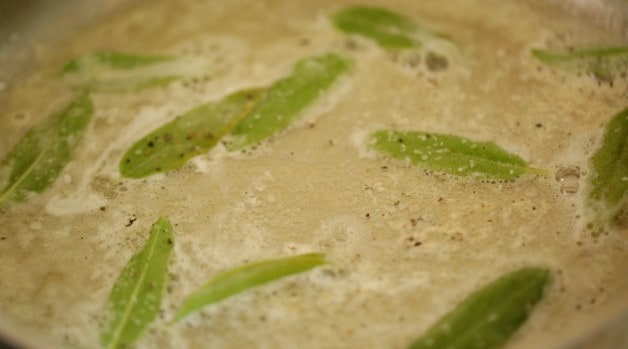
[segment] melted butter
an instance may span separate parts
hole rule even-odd
[[[387,1],[383,5],[454,37],[460,51],[449,55],[448,69],[436,72],[425,67],[426,50],[399,55],[384,51],[366,40],[350,39],[333,28],[326,18],[351,1],[290,1],[172,2],[164,0],[145,4],[97,24],[70,40],[64,49],[47,48],[42,55],[49,66],[12,89],[0,137],[1,157],[66,89],[45,75],[79,53],[113,48],[122,51],[186,55],[208,59],[189,69],[208,69],[198,78],[188,78],[158,89],[128,94],[95,94],[95,114],[78,153],[52,188],[38,197],[0,212],[0,281],[0,312],[22,325],[48,335],[64,347],[97,347],[106,297],[123,265],[144,242],[151,223],[164,214],[175,224],[176,247],[169,273],[174,276],[159,319],[136,347],[295,348],[404,347],[466,295],[506,271],[531,264],[550,267],[556,278],[545,300],[506,348],[552,347],[606,316],[607,308],[628,303],[626,230],[592,239],[582,227],[582,191],[566,198],[553,177],[525,176],[513,182],[493,183],[427,172],[405,163],[381,158],[367,148],[364,140],[369,131],[381,128],[413,129],[455,134],[480,141],[491,140],[528,160],[532,166],[553,170],[568,164],[584,168],[606,118],[625,106],[626,80],[615,81],[615,86],[601,85],[589,78],[540,66],[527,52],[564,36],[580,37],[583,42],[623,40],[568,20],[559,21],[516,2],[491,1],[489,13],[485,2]],[[352,73],[315,107],[309,108],[300,122],[253,151],[230,154],[221,145],[173,172],[140,180],[121,179],[117,169],[122,153],[142,135],[195,106],[247,87],[266,85],[289,73],[296,60],[329,51],[339,51],[355,60]],[[184,297],[217,272],[251,261],[311,251],[325,252],[334,265],[261,287],[211,307],[176,326],[165,326]],[[20,112],[32,117],[24,119],[10,117]]]

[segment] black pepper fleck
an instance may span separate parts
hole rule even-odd
[[[347,40],[345,44],[345,47],[350,50],[355,50],[359,48],[357,43],[355,41],[351,40]]]
[[[448,66],[448,61],[446,57],[436,54],[432,52],[428,52],[425,61],[428,70],[433,71],[441,71],[447,68]]]
[[[125,226],[125,227],[129,227],[133,225],[133,223],[138,219],[135,217],[131,218],[130,219],[129,217],[128,222]]]

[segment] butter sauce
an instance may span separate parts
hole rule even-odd
[[[430,70],[426,64],[429,48],[398,52],[384,50],[366,39],[348,36],[332,27],[330,14],[356,1],[158,1],[142,2],[77,34],[62,47],[40,47],[41,70],[8,87],[0,136],[0,158],[59,100],[73,93],[66,83],[50,74],[77,55],[102,50],[195,57],[203,73],[154,89],[123,94],[93,93],[95,114],[75,158],[49,190],[23,203],[3,207],[0,212],[0,313],[22,326],[43,333],[65,348],[97,348],[106,298],[123,265],[143,243],[156,217],[167,216],[174,225],[176,243],[170,268],[171,279],[161,315],[138,344],[137,348],[354,348],[404,348],[465,296],[504,272],[531,265],[551,268],[555,281],[527,323],[505,346],[510,349],[558,346],[607,316],[610,309],[628,305],[628,232],[624,227],[593,238],[584,226],[583,190],[566,197],[553,174],[567,165],[581,168],[580,189],[587,179],[587,161],[609,117],[626,106],[628,84],[625,78],[616,79],[612,87],[588,76],[540,65],[530,54],[531,48],[560,45],[626,43],[626,39],[549,11],[543,12],[514,1],[367,1],[397,12],[453,38],[459,50],[444,54],[449,62],[444,70]],[[354,69],[327,97],[305,112],[303,120],[255,148],[233,153],[220,145],[175,171],[138,180],[123,179],[117,171],[122,154],[142,136],[193,107],[244,88],[267,85],[289,73],[296,60],[332,51],[354,58]],[[377,156],[363,140],[370,132],[383,128],[450,133],[480,141],[494,141],[536,166],[550,170],[551,177],[527,175],[513,181],[492,182],[426,171],[400,161]],[[323,252],[334,265],[264,286],[215,305],[175,326],[167,326],[185,297],[214,274],[247,262],[307,252]]]

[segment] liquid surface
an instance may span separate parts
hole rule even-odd
[[[589,76],[542,65],[529,54],[532,47],[626,44],[627,40],[549,11],[542,12],[515,1],[381,1],[382,6],[453,38],[457,49],[440,52],[431,46],[396,52],[383,49],[369,40],[346,35],[333,27],[329,16],[354,1],[161,1],[136,5],[78,34],[61,47],[41,47],[40,71],[6,89],[0,131],[0,157],[4,156],[29,128],[67,101],[73,91],[52,73],[76,55],[102,50],[201,57],[198,75],[162,87],[138,92],[93,94],[95,115],[74,158],[50,189],[24,203],[5,205],[0,212],[0,313],[18,324],[50,336],[66,348],[98,348],[107,296],[124,265],[146,240],[151,226],[159,216],[167,216],[174,225],[176,244],[170,266],[170,284],[159,318],[137,344],[137,348],[359,348],[405,348],[442,315],[476,289],[504,273],[527,265],[551,268],[555,282],[527,323],[505,346],[511,349],[557,346],[605,316],[609,307],[628,303],[628,230],[622,228],[594,237],[585,229],[584,188],[587,178],[587,160],[599,143],[605,123],[628,101],[628,84],[625,77],[601,83]],[[335,51],[354,59],[353,69],[293,126],[255,148],[231,154],[221,144],[175,171],[139,180],[121,178],[117,166],[125,151],[143,135],[194,107],[244,88],[265,86],[289,74],[296,60]],[[493,141],[551,175],[545,177],[529,173],[513,181],[484,181],[426,171],[399,160],[386,158],[368,149],[365,140],[370,132],[380,129],[417,130],[453,134],[479,141]],[[308,252],[324,252],[333,265],[257,288],[210,307],[175,326],[167,325],[185,297],[218,272],[252,261]]]

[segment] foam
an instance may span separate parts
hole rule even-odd
[[[367,40],[358,40],[357,50],[345,48],[346,36],[333,29],[326,17],[342,5],[277,3],[273,19],[261,16],[261,4],[243,8],[239,3],[193,4],[194,19],[205,20],[203,11],[217,5],[226,35],[201,30],[163,52],[182,56],[186,64],[176,63],[140,74],[177,72],[186,78],[157,89],[122,95],[95,94],[96,115],[75,158],[52,188],[38,199],[0,213],[7,241],[0,241],[0,251],[8,266],[0,271],[23,288],[0,288],[0,301],[13,309],[30,309],[19,316],[48,331],[69,346],[90,347],[98,344],[105,300],[121,268],[146,240],[152,221],[165,214],[175,226],[175,245],[169,273],[172,277],[160,316],[136,346],[140,348],[201,346],[226,348],[249,347],[402,347],[460,299],[502,272],[533,264],[563,270],[557,279],[570,288],[563,293],[558,286],[548,290],[547,304],[535,312],[534,324],[522,330],[510,347],[523,348],[536,339],[556,332],[579,314],[570,308],[598,291],[577,287],[580,281],[603,284],[610,298],[625,294],[619,282],[606,282],[625,261],[626,247],[617,236],[599,238],[595,244],[586,236],[573,233],[580,229],[574,216],[583,210],[570,205],[581,202],[582,194],[562,198],[553,178],[527,177],[511,182],[492,183],[430,172],[402,162],[384,160],[368,147],[368,135],[375,130],[394,128],[451,133],[479,141],[493,141],[545,169],[574,164],[584,167],[599,134],[599,114],[609,115],[622,94],[561,72],[557,82],[548,68],[537,72],[516,32],[495,30],[516,5],[495,1],[495,16],[477,18],[487,24],[467,31],[467,10],[435,2],[387,2],[386,7],[419,11],[443,26],[442,30],[477,42],[462,41],[458,52],[430,44],[427,49],[446,53],[450,63],[446,72],[427,72],[422,66],[410,69],[391,59],[391,54]],[[289,73],[297,60],[331,50],[354,58],[354,69],[302,115],[300,120],[248,153],[228,152],[221,143],[176,171],[139,180],[123,179],[117,171],[121,155],[140,137],[199,104],[215,100],[243,88],[268,85]],[[331,264],[266,285],[206,308],[178,325],[167,325],[183,299],[216,273],[253,261],[310,252],[324,252]],[[576,115],[571,138],[561,127],[575,97],[593,105]],[[529,13],[523,13],[519,29],[528,27],[531,42],[547,34]],[[73,304],[56,303],[44,317],[39,310],[56,300],[33,296],[38,294],[74,294]],[[51,272],[69,276],[63,285],[40,284],[34,279]],[[494,61],[489,59],[510,60],[509,70],[491,66],[477,80],[476,69]],[[272,39],[262,30],[250,31],[260,25],[284,28],[286,37]],[[169,6],[156,6],[144,19],[172,16]],[[321,14],[303,25],[303,14],[312,12],[304,5]],[[602,99],[586,100],[587,93],[608,94]],[[20,261],[38,263],[30,273]],[[537,131],[534,125],[538,118],[547,126]],[[173,26],[174,38],[186,31]],[[562,147],[557,152],[550,140],[558,140]],[[554,98],[542,96],[549,88]]]

